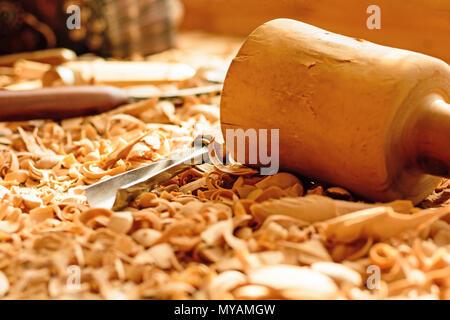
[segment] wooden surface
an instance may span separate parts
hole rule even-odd
[[[450,32],[450,0],[381,0],[375,1],[367,0],[322,0],[318,1],[300,0],[183,0],[185,8],[185,17],[182,25],[182,29],[200,29],[212,32],[239,35],[247,35],[258,26],[269,20],[277,18],[289,18],[299,20],[333,32],[365,39],[379,44],[401,48],[428,54],[450,62],[450,41],[448,41]],[[366,26],[366,21],[369,16],[366,12],[367,7],[376,3],[381,9],[381,30],[369,30]]]

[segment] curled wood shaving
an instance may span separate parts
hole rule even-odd
[[[4,275],[4,273],[0,271],[0,297],[4,297],[7,293],[8,292],[10,287],[8,278]]]
[[[269,216],[275,214],[279,214],[293,217],[305,221],[310,222],[323,221],[337,216],[338,214],[336,206],[332,199],[320,196],[310,195],[310,196],[294,198],[285,198],[277,200],[270,200],[260,203],[253,204],[250,208],[251,212],[258,220],[263,221]]]
[[[276,290],[285,298],[290,299],[336,299],[339,295],[338,289],[335,283],[329,278],[323,274],[309,269],[295,266],[281,265],[276,266],[271,266],[253,270],[248,273],[251,284],[263,285]]]
[[[370,238],[382,240],[396,236],[407,230],[414,230],[423,228],[430,224],[441,217],[450,213],[450,208],[425,210],[411,215],[397,214],[389,207],[376,207],[378,208],[368,209],[339,217],[326,221],[317,225],[321,233],[327,241],[342,242],[351,242],[361,238]]]
[[[117,213],[113,213],[109,220],[107,227],[111,230],[116,231],[114,232],[125,234],[129,232],[133,224],[133,217],[131,213],[129,212],[115,212]]]
[[[311,265],[311,269],[320,272],[328,276],[339,283],[347,282],[356,287],[360,287],[362,284],[362,278],[360,274],[356,271],[344,265],[331,262],[317,262]]]

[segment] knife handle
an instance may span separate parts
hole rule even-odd
[[[59,87],[22,91],[0,91],[0,121],[20,121],[34,119],[60,119],[90,115],[107,111],[124,104],[128,103],[128,97],[125,91],[115,87],[107,86],[74,86],[70,87]]]

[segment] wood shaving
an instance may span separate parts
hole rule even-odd
[[[336,299],[339,295],[338,289],[335,283],[328,277],[322,273],[309,269],[296,266],[278,265],[259,268],[249,272],[250,283],[254,284],[263,285],[273,289],[277,290],[282,297],[288,299]]]
[[[189,147],[201,131],[213,132],[219,129],[218,97],[188,97],[180,101],[160,101],[153,99],[127,105],[103,114],[60,121],[38,120],[0,124],[0,297],[10,299],[383,299],[412,298],[450,299],[450,231],[449,182],[445,182],[418,208],[406,200],[385,204],[365,203],[343,188],[319,184],[284,172],[268,177],[259,176],[258,171],[233,162],[225,165],[213,158],[213,164],[199,166],[184,172],[154,189],[142,193],[121,212],[88,207],[83,188],[101,180],[157,161]],[[14,70],[3,70],[0,86],[30,87],[45,66],[21,62],[15,68],[28,68],[28,78],[13,82]],[[380,270],[380,280],[374,284],[371,269]],[[172,52],[169,57],[187,57]]]
[[[382,240],[396,236],[407,230],[419,230],[428,226],[436,220],[450,213],[450,208],[425,210],[411,215],[398,214],[388,207],[378,207],[371,209],[367,209],[323,222],[317,226],[321,233],[327,241],[342,242],[348,243],[361,239],[371,238],[378,240]]]

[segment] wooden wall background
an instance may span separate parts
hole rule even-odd
[[[290,18],[303,21],[331,31],[354,37],[361,38],[377,43],[420,52],[440,58],[450,63],[450,0],[182,0],[185,7],[185,16],[181,29],[189,30],[198,29],[216,33],[245,36],[262,23],[275,18]],[[374,4],[381,7],[381,30],[369,30],[366,26],[366,21],[369,16],[366,12],[368,6]]]

